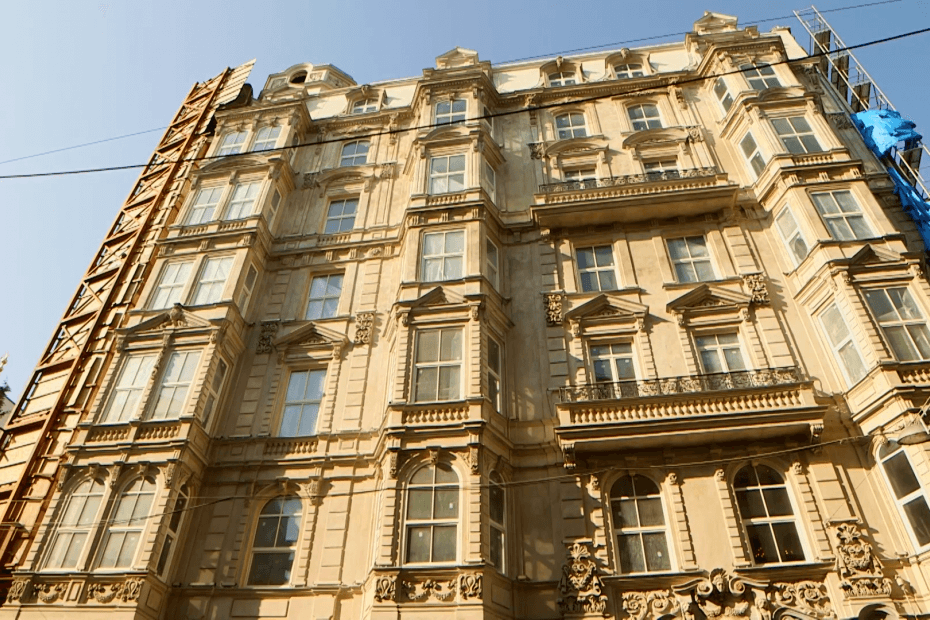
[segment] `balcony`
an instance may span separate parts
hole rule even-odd
[[[596,383],[560,388],[558,408],[559,424],[556,433],[567,456],[579,452],[604,452],[618,449],[704,445],[741,441],[755,441],[795,436],[809,439],[816,438],[822,428],[826,405],[816,401],[811,381],[805,380],[798,368],[788,367],[611,383]]]
[[[571,227],[583,221],[586,225],[615,222],[630,222],[650,219],[709,213],[734,206],[738,185],[730,183],[726,174],[713,167],[705,167],[602,178],[542,184],[534,197],[533,216],[540,225],[546,227]]]

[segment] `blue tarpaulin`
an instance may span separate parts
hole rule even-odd
[[[862,135],[867,146],[880,157],[887,155],[891,148],[901,141],[915,142],[923,137],[915,131],[916,124],[911,121],[902,118],[900,114],[893,110],[884,109],[880,110],[868,110],[851,115],[852,121]]]
[[[922,198],[917,190],[895,169],[889,167],[888,171],[895,185],[895,193],[900,199],[905,212],[913,219],[924,241],[926,247],[930,249],[930,205]]]

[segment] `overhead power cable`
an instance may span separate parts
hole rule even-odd
[[[930,32],[930,27],[908,32],[832,50],[828,53],[821,52],[795,59],[791,59],[770,63],[759,63],[745,69],[738,69],[712,74],[681,79],[657,86],[646,86],[625,91],[619,95],[627,96],[652,91],[666,89],[670,86],[679,86],[696,83],[729,75],[738,74],[763,68],[809,61],[811,59],[882,44]],[[394,135],[444,126],[448,123],[432,123],[412,127],[391,129],[349,136],[345,136],[288,146],[265,149],[261,152],[265,153],[325,144],[352,141],[386,135]],[[145,168],[149,166],[149,162],[145,163],[74,170],[6,175],[0,175],[0,180],[62,176]],[[616,97],[618,93],[605,94],[546,104],[487,114],[477,117],[472,120],[481,120],[508,116],[558,107]],[[248,152],[239,154],[204,156],[188,158],[183,162],[208,161],[219,159],[229,159],[252,154]],[[154,165],[165,165],[177,163],[177,160],[166,160]]]
[[[594,50],[616,47],[633,43],[686,35],[689,31],[683,31],[608,43],[543,54],[498,62],[496,66],[503,66],[524,61]],[[61,148],[26,156],[0,161],[0,165],[89,146],[136,136],[166,129],[168,127],[160,127],[87,143]],[[882,0],[880,1],[821,10],[820,13],[830,13],[900,2],[904,0]],[[793,18],[794,14],[774,17],[747,20],[748,25]],[[799,11],[803,14],[810,11],[810,9]]]

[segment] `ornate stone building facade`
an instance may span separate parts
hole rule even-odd
[[[762,34],[725,15],[705,14],[682,42],[497,67],[460,47],[442,55],[421,77],[360,85],[334,66],[302,64],[269,77],[257,98],[245,84],[246,65],[193,88],[107,237],[6,429],[0,488],[4,512],[2,555],[7,591],[0,618],[92,617],[155,619],[611,618],[637,620],[873,619],[926,614],[930,608],[930,461],[923,446],[896,443],[930,389],[930,296],[923,243],[895,197],[884,165],[865,147],[838,96],[785,28]]]

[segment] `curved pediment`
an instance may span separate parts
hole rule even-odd
[[[421,142],[426,142],[447,140],[454,139],[464,139],[469,138],[470,130],[459,123],[454,125],[445,125],[435,128],[418,140]]]
[[[676,127],[665,128],[649,129],[636,132],[625,139],[621,145],[625,148],[634,148],[644,146],[650,146],[660,144],[672,144],[686,141],[690,135],[686,128]]]
[[[802,88],[797,86],[780,86],[776,87],[770,87],[760,91],[757,97],[760,102],[765,102],[771,100],[781,101],[785,99],[798,98],[804,97],[806,91]]]
[[[669,302],[666,307],[667,311],[671,314],[680,314],[697,311],[703,312],[736,311],[746,308],[750,305],[752,298],[744,293],[710,285],[705,283]]]
[[[547,146],[545,152],[546,155],[568,155],[577,153],[603,151],[607,149],[609,144],[606,138],[587,136],[561,140]]]
[[[320,186],[327,187],[335,185],[348,185],[354,183],[364,183],[373,177],[373,173],[360,171],[358,165],[351,167],[341,167],[328,170],[319,173],[314,179]]]
[[[202,175],[212,173],[218,173],[243,169],[267,164],[268,155],[278,155],[278,152],[274,151],[268,153],[248,153],[225,156],[211,161],[200,167],[198,172]]]

